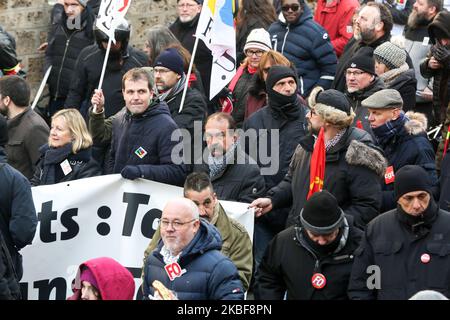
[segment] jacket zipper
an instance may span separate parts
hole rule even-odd
[[[56,93],[54,99],[56,101],[59,95],[60,80],[67,52],[70,41],[73,35],[80,31],[74,31],[68,38],[66,41],[66,44],[62,61],[58,76],[57,82],[57,86]],[[63,27],[63,30],[67,38],[67,34]]]
[[[283,39],[283,43],[282,45],[281,52],[284,56],[284,49],[286,42],[287,35],[289,34],[289,25],[287,25],[286,29],[287,31]]]

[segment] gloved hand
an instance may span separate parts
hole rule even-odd
[[[443,46],[439,45],[440,46],[436,46],[436,48],[434,51],[433,56],[441,63],[445,65],[448,65],[450,62],[450,50]]]
[[[121,173],[122,177],[128,179],[132,180],[143,177],[140,169],[139,166],[131,165],[126,165],[121,171]]]

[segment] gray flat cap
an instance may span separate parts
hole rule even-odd
[[[373,94],[361,102],[361,106],[369,108],[376,109],[403,108],[403,100],[400,94],[397,90],[393,89],[383,89]]]

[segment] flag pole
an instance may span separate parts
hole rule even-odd
[[[104,60],[101,74],[99,83],[98,87],[99,91],[102,87],[103,82],[106,69],[106,67],[110,51],[112,41],[111,38],[109,38]],[[97,105],[94,104],[93,109],[93,110],[96,114],[97,110]]]
[[[179,114],[182,111],[189,83],[190,73],[191,75],[194,60],[197,49],[199,39],[197,36],[196,38],[193,49],[187,75],[186,74],[186,79],[184,88],[180,105],[179,110]]]

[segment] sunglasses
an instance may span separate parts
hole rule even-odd
[[[291,5],[284,5],[281,7],[282,11],[287,12],[290,8],[293,12],[297,12],[299,10],[300,6],[299,4],[293,4]]]

